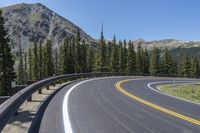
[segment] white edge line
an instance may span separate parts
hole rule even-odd
[[[64,129],[65,133],[73,133],[72,127],[70,122],[69,115],[69,110],[68,106],[69,100],[69,96],[70,94],[73,90],[74,89],[78,86],[89,81],[91,81],[101,79],[116,78],[121,78],[120,76],[116,77],[112,76],[114,77],[109,77],[97,78],[93,79],[85,80],[76,84],[69,89],[64,97],[63,103],[63,107],[62,109],[63,115]]]
[[[73,132],[70,121],[69,116],[69,110],[68,106],[69,100],[69,96],[70,94],[73,90],[74,89],[78,86],[89,81],[97,80],[100,79],[115,78],[120,78],[120,76],[118,77],[109,77],[97,78],[93,79],[85,80],[76,84],[69,89],[64,97],[63,104],[63,110],[62,108],[63,113],[64,129],[65,133],[73,133]],[[163,81],[161,82],[153,82],[148,84],[148,87],[152,90],[167,96],[171,97],[185,101],[195,104],[200,105],[200,104],[180,98],[169,95],[161,92],[151,87],[150,85],[154,84],[163,83],[168,83],[173,81]],[[189,82],[187,81],[175,81],[178,82]]]
[[[73,133],[69,118],[69,111],[68,106],[69,96],[73,89],[82,84],[88,81],[89,81],[91,80],[86,80],[81,82],[80,82],[69,89],[66,94],[63,101],[63,108],[62,112],[63,110],[63,115],[64,125],[65,133]]]
[[[167,96],[178,99],[184,101],[188,102],[193,104],[200,105],[200,104],[192,101],[181,98],[175,96],[169,95],[160,91],[159,91],[156,89],[150,86],[154,84],[165,83],[169,83],[173,82],[180,83],[186,83],[186,82],[190,83],[192,81],[161,81],[159,82],[152,82],[148,84],[148,87],[152,90],[159,93],[164,95]]]

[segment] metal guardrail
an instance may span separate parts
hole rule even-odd
[[[22,104],[31,97],[34,92],[41,89],[41,87],[47,86],[60,80],[68,80],[77,78],[94,77],[113,76],[121,76],[119,75],[128,76],[150,76],[150,74],[146,74],[130,73],[132,74],[124,73],[82,73],[78,74],[70,74],[58,76],[53,77],[42,80],[34,83],[26,87],[20,91],[18,92],[7,100],[1,105],[0,106],[0,132],[1,132],[9,120],[17,111]],[[168,75],[159,74],[157,75],[153,75],[156,76],[160,76],[167,77]],[[174,75],[174,77],[179,77],[176,75]]]
[[[0,96],[0,105],[8,99],[11,97],[9,96]]]
[[[105,76],[109,76],[120,75],[119,73],[83,73],[81,74],[72,74],[57,76],[45,79],[34,83],[26,87],[20,91],[18,92],[7,100],[1,105],[0,106],[0,132],[1,132],[11,117],[16,113],[19,108],[25,101],[31,97],[33,93],[40,89],[41,89],[41,87],[47,86],[60,80],[66,80],[74,78],[97,77]]]

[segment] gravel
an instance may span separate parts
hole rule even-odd
[[[2,133],[24,133],[28,132],[28,130],[35,116],[38,109],[39,109],[39,105],[43,103],[46,97],[50,95],[57,89],[67,83],[62,83],[64,84],[59,84],[54,87],[52,86],[51,85],[49,90],[48,90],[45,88],[42,89],[42,94],[38,94],[38,92],[35,92],[32,97],[32,101],[30,102],[25,101],[19,109],[18,113],[11,118],[8,123],[3,130]]]

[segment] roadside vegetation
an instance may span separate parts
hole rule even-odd
[[[170,95],[174,96],[188,100],[195,102],[200,103],[200,83],[188,84],[189,83],[185,83],[181,84],[171,84],[163,85],[159,86],[159,87],[161,91]]]

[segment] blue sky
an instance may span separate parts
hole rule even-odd
[[[105,37],[109,39],[113,37],[114,33],[118,39],[129,39],[134,40],[140,38],[147,40],[153,40],[160,39],[173,38],[183,40],[193,40],[195,41],[200,40],[200,0],[0,0],[0,6],[4,6],[11,5],[17,3],[34,3],[39,2],[47,6],[54,11],[64,17],[68,19],[80,27],[94,38],[99,38],[100,34],[101,27],[101,23],[105,24],[104,25],[104,31]]]

